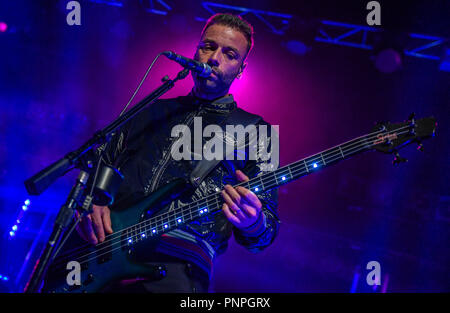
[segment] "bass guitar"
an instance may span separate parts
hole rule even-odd
[[[137,261],[136,252],[149,246],[150,242],[165,233],[175,229],[183,224],[204,216],[221,210],[223,201],[220,192],[210,194],[199,200],[182,206],[176,209],[163,213],[159,210],[149,216],[148,212],[165,198],[179,188],[183,182],[177,180],[162,187],[135,205],[125,210],[111,212],[111,219],[114,229],[121,229],[107,236],[105,241],[94,246],[89,244],[79,247],[57,257],[51,266],[44,281],[43,292],[67,293],[82,292],[97,292],[110,283],[118,280],[135,277],[144,277],[152,274],[153,269]],[[435,118],[431,117],[415,120],[413,114],[408,121],[400,123],[380,123],[375,126],[372,132],[295,162],[236,185],[245,187],[257,194],[261,192],[282,186],[307,175],[314,173],[338,162],[368,151],[376,151],[394,154],[394,164],[407,161],[398,154],[398,150],[411,143],[418,143],[419,150],[423,150],[422,141],[434,135],[437,124]],[[66,279],[69,272],[67,264],[75,260],[80,266],[80,285],[69,286]]]

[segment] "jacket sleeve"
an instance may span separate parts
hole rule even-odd
[[[259,217],[255,223],[244,229],[233,227],[233,231],[236,242],[254,253],[260,252],[271,244],[276,237],[281,223],[277,213],[278,199],[278,189],[272,189],[267,191],[261,192],[256,194],[262,204],[262,211]],[[257,142],[258,146],[254,148],[258,151],[256,160],[249,160],[242,170],[250,179],[265,174],[278,168],[279,147],[278,140],[278,135],[274,129],[268,125],[268,133],[265,138],[259,134]]]

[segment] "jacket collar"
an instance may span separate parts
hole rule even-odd
[[[237,105],[232,94],[227,95],[218,99],[210,100],[195,97],[191,91],[183,100],[187,103],[195,107],[199,107],[199,106],[207,111],[217,112],[219,113],[223,112],[224,113],[229,112],[235,109]]]

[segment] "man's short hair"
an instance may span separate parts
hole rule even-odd
[[[227,13],[217,13],[209,18],[205,26],[202,31],[201,36],[203,36],[207,29],[211,26],[216,24],[221,25],[227,26],[233,29],[240,31],[245,37],[247,41],[247,56],[253,45],[253,28],[251,24],[245,20],[240,16]]]

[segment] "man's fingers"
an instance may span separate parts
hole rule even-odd
[[[246,204],[242,204],[241,207],[242,211],[247,218],[251,218],[252,219],[256,217],[258,213],[258,211],[251,205]]]
[[[237,179],[241,182],[246,181],[250,180],[249,179],[241,170],[236,170],[236,173],[235,171]]]
[[[79,235],[83,240],[88,241],[89,241],[87,237],[85,235],[84,230],[81,224],[79,224],[76,226],[76,230]]]
[[[97,244],[98,242],[97,238],[94,231],[92,224],[91,217],[92,216],[88,215],[81,220],[80,224],[81,232],[82,232],[84,236],[81,236],[87,241],[93,244]]]
[[[221,193],[224,200],[227,205],[232,211],[236,211],[237,207],[238,208],[237,204],[236,204],[225,190],[224,189]]]
[[[256,208],[258,208],[262,207],[262,205],[258,197],[250,190],[246,188],[239,186],[235,188],[238,193],[244,201],[253,206]]]
[[[99,210],[94,210],[94,211],[91,215],[94,228],[96,234],[99,242],[103,242],[105,238],[105,234],[103,224],[102,218]]]
[[[246,219],[247,217],[246,212],[244,212],[238,204],[233,201],[233,200],[227,192],[228,191],[223,190],[222,193],[222,195],[228,208],[233,212],[233,215],[239,219]]]
[[[233,223],[235,226],[239,225],[239,220],[231,211],[229,207],[225,202],[222,207],[222,210],[229,221]]]
[[[230,185],[226,185],[224,188],[227,194],[229,195],[233,202],[239,206],[241,202],[241,195]]]
[[[113,232],[111,224],[110,211],[106,206],[105,208],[102,216],[104,228],[105,230],[108,234],[112,234]]]

